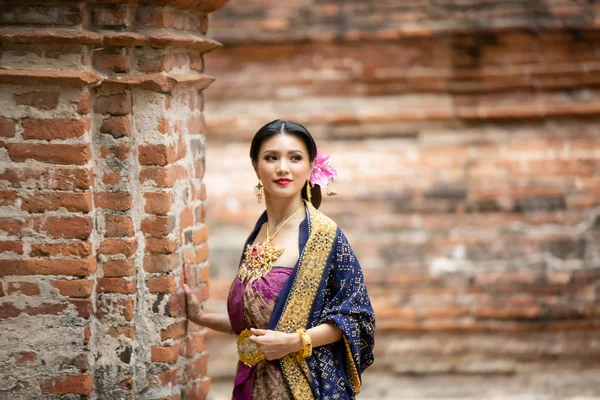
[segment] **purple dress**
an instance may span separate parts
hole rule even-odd
[[[235,333],[239,335],[242,330],[251,328],[268,329],[268,325],[278,295],[292,272],[292,268],[274,267],[264,276],[249,283],[243,282],[236,276],[230,290],[228,301],[228,312],[232,327]],[[233,393],[233,400],[256,400],[293,399],[292,394],[285,380],[278,360],[270,361],[264,360],[251,367],[246,366],[240,360],[238,363]]]

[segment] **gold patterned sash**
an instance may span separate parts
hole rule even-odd
[[[309,214],[309,231],[310,235],[301,255],[298,271],[289,293],[281,316],[278,323],[276,330],[284,332],[294,332],[299,328],[305,328],[316,294],[321,282],[324,269],[335,240],[337,227],[336,223],[306,202]],[[314,400],[309,379],[309,371],[305,360],[294,353],[281,358],[282,369],[287,382],[295,399],[308,400]]]

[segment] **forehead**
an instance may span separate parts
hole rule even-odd
[[[283,133],[274,135],[262,143],[260,150],[261,153],[265,151],[270,150],[285,152],[295,150],[299,150],[305,153],[307,152],[306,146],[303,140],[298,137],[297,136]]]

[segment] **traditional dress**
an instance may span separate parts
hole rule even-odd
[[[262,360],[250,367],[239,361],[233,393],[234,400],[324,399],[352,399],[360,392],[361,384],[360,374],[373,362],[373,355],[375,320],[360,266],[344,234],[334,222],[316,209],[306,201],[306,217],[300,226],[299,243],[300,257],[294,268],[274,267],[263,276],[254,280],[242,280],[238,277],[233,281],[228,300],[228,310],[233,331],[239,335],[244,329],[255,328],[294,332],[299,328],[309,328],[325,323],[333,323],[341,330],[343,338],[335,343],[314,348],[312,355],[305,359],[293,353],[275,361]],[[261,227],[267,220],[266,212],[261,215],[246,243],[246,247],[254,241]]]

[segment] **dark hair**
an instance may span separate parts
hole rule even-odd
[[[250,157],[253,163],[258,163],[258,154],[261,146],[264,141],[278,134],[286,134],[293,135],[301,139],[305,144],[308,150],[309,156],[309,162],[313,162],[316,157],[317,149],[315,142],[312,136],[306,128],[300,124],[292,121],[278,119],[266,124],[257,131],[252,140],[250,150]],[[311,189],[311,202],[315,208],[319,208],[322,199],[320,186],[316,183]],[[307,200],[306,185],[302,189],[301,195],[303,199]]]

